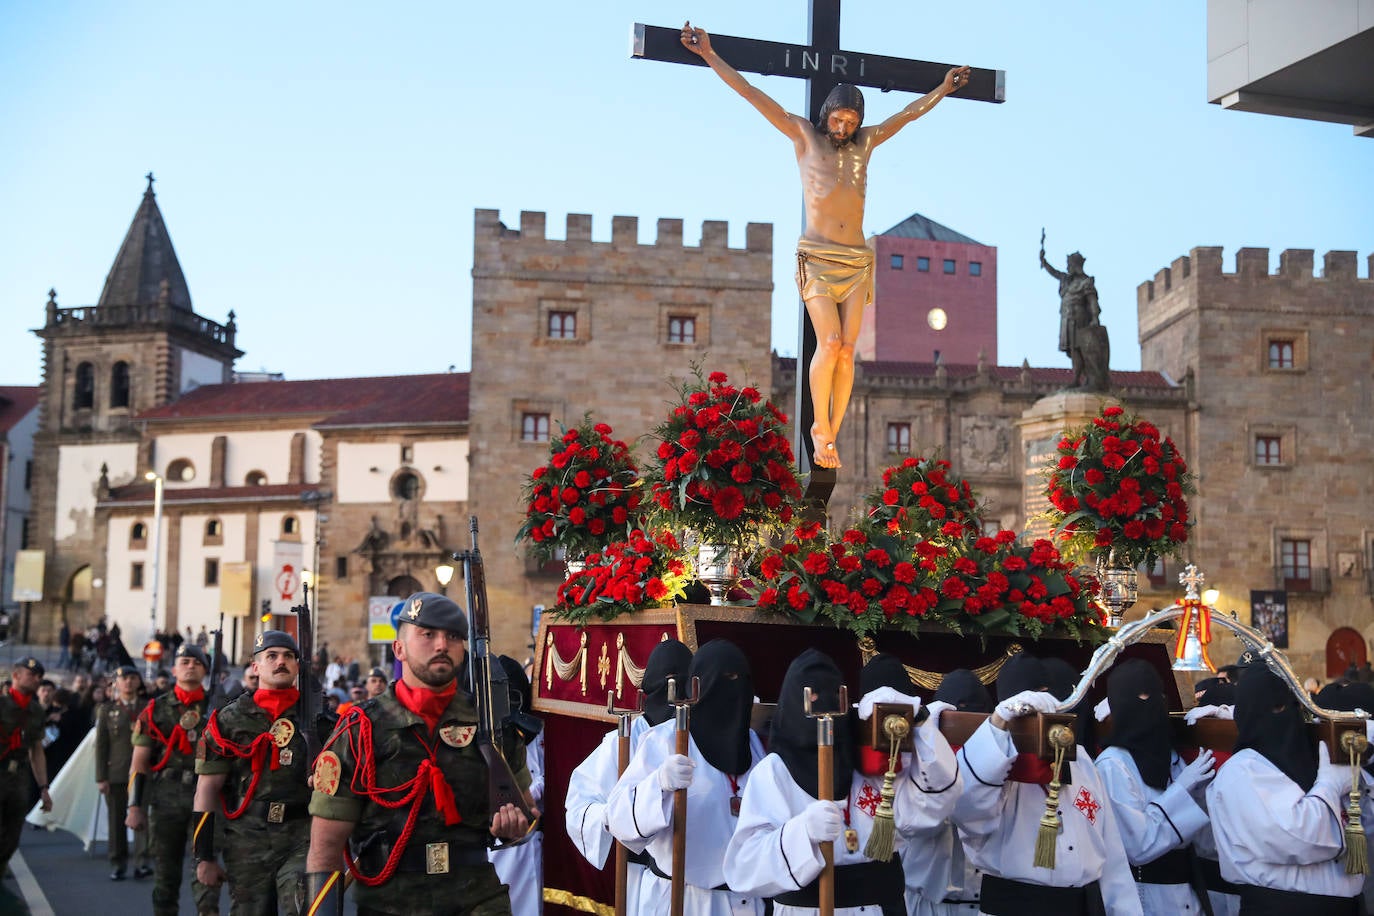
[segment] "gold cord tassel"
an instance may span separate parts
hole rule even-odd
[[[1045,811],[1040,820],[1034,856],[1034,867],[1055,869],[1057,839],[1061,825],[1059,811],[1060,774],[1066,750],[1074,741],[1073,731],[1066,726],[1056,724],[1048,733],[1049,742],[1055,749],[1055,756],[1052,766]]]
[[[895,841],[895,826],[893,802],[895,795],[894,783],[896,776],[901,743],[910,731],[910,725],[905,717],[898,715],[888,715],[883,722],[883,730],[889,741],[889,762],[880,793],[880,803],[875,813],[869,837],[864,849],[864,855],[872,860],[885,862],[890,861],[893,854]]]
[[[1341,739],[1341,744],[1351,757],[1352,784],[1347,811],[1347,821],[1344,832],[1347,852],[1345,872],[1350,875],[1369,874],[1367,840],[1361,824],[1361,758],[1368,745],[1365,736],[1356,732],[1346,732]]]

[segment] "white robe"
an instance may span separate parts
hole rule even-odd
[[[797,786],[780,757],[772,753],[756,767],[744,798],[739,825],[726,853],[726,879],[732,888],[768,897],[804,888],[819,878],[823,865],[819,845],[812,842],[798,816],[816,799]],[[916,752],[894,782],[894,851],[906,857],[909,838],[921,832],[933,832],[952,812],[960,793],[960,777],[952,750],[931,719],[915,732]],[[870,862],[862,852],[872,830],[873,814],[883,777],[867,777],[855,770],[848,799],[838,802],[848,814],[849,828],[857,832],[858,850],[850,853],[842,840],[834,844],[834,865],[841,866]],[[774,916],[799,916],[817,913],[815,908],[790,906],[774,902]],[[836,916],[880,913],[880,906],[836,907]],[[918,843],[912,846],[911,856],[924,854]]]
[[[1346,875],[1343,812],[1349,801],[1349,783],[1341,790],[1318,779],[1308,793],[1254,749],[1245,749],[1232,756],[1218,771],[1206,794],[1223,878],[1234,883],[1337,897],[1353,897],[1361,893],[1364,875]],[[1362,823],[1367,833],[1374,824],[1368,780],[1363,782]]]
[[[496,848],[488,851],[488,857],[501,881],[509,886],[509,894],[513,916],[538,916],[542,913],[543,893],[543,833],[537,831],[529,839],[517,846],[506,849]],[[530,792],[536,806],[542,806],[544,786],[544,737],[542,731],[526,748],[526,764],[531,776]]]
[[[696,763],[692,784],[687,791],[687,842],[686,846],[684,912],[690,916],[758,916],[764,912],[764,900],[726,890],[714,890],[724,883],[724,852],[739,819],[731,814],[730,798],[736,793],[728,777],[705,760],[694,741],[690,741],[688,757]],[[647,849],[664,873],[671,873],[673,828],[672,819],[674,793],[661,790],[658,771],[664,760],[675,752],[675,722],[668,721],[649,729],[636,748],[628,768],[608,797],[608,820],[612,834],[634,852]],[[639,912],[648,916],[669,913],[671,883],[645,869],[639,888]],[[756,734],[750,731],[751,771],[736,776],[738,791],[742,794],[764,750]]]
[[[914,916],[972,916],[979,912],[978,899],[980,895],[982,872],[967,856],[962,838],[951,817],[941,823],[934,831],[913,836],[909,844],[920,852],[903,857],[903,864],[907,882],[906,899],[908,912]]]
[[[1084,747],[1077,748],[1077,759],[1069,765],[1073,781],[1061,790],[1059,810],[1062,826],[1056,843],[1056,868],[1049,869],[1034,867],[1034,853],[1040,818],[1045,811],[1046,788],[1036,784],[1012,782],[1007,779],[1017,754],[1008,731],[993,727],[990,719],[981,725],[957,754],[963,781],[963,792],[954,817],[962,832],[969,859],[986,873],[1030,884],[1077,888],[1099,880],[1107,912],[1115,916],[1139,916],[1143,913],[1106,790]]]
[[[1163,791],[1145,784],[1131,753],[1119,747],[1108,747],[1094,762],[1113,807],[1124,848],[1132,866],[1148,863],[1173,850],[1187,847],[1208,823],[1206,812],[1194,797],[1181,786],[1172,782],[1185,765],[1177,754],[1171,755],[1171,783]],[[1192,887],[1186,883],[1165,885],[1138,883],[1137,888],[1145,913],[1201,913],[1201,906]]]
[[[565,827],[569,839],[588,862],[598,869],[604,868],[614,844],[607,817],[607,801],[618,780],[618,730],[612,729],[592,752],[571,774],[565,801]],[[631,862],[627,868],[626,912],[632,914],[639,912],[638,891],[646,868]],[[650,726],[641,716],[633,719],[630,737],[631,756]]]

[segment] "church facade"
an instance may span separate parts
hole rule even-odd
[[[590,411],[630,443],[646,435],[694,364],[767,389],[784,410],[792,404],[797,361],[770,353],[772,227],[751,223],[742,248],[729,247],[725,223],[706,222],[698,245],[684,245],[681,220],[659,220],[655,242],[641,245],[634,217],[615,217],[609,242],[593,241],[590,216],[569,215],[563,239],[547,237],[544,213],[522,213],[516,229],[487,209],[475,212],[472,372],[424,376],[298,381],[235,381],[235,317],[222,324],[196,315],[150,187],[96,306],[68,310],[50,298],[45,323],[42,409],[35,449],[33,544],[47,552],[46,599],[34,607],[35,639],[53,638],[64,615],[76,626],[107,616],[140,641],[153,620],[163,629],[215,626],[229,580],[251,597],[225,645],[244,646],[260,626],[288,626],[279,580],[284,555],[312,571],[319,637],[344,657],[369,655],[369,598],[444,589],[435,572],[451,551],[468,547],[467,517],[479,516],[497,650],[524,657],[532,647],[537,607],[551,605],[559,572],[529,560],[513,539],[522,517],[521,486],[529,471],[546,460],[549,438]],[[1374,283],[1357,277],[1353,252],[1330,252],[1321,277],[1312,276],[1312,252],[1285,252],[1279,275],[1268,275],[1264,254],[1242,249],[1235,275],[1222,272],[1220,249],[1198,249],[1141,287],[1138,303],[1143,372],[1112,372],[1112,395],[1173,436],[1201,478],[1188,554],[1245,620],[1251,589],[1287,593],[1292,656],[1305,673],[1324,676],[1332,638],[1346,655],[1362,652],[1374,630],[1371,508],[1369,431],[1350,418],[1367,415]],[[1032,422],[1070,381],[1070,370],[926,357],[927,340],[908,356],[888,350],[859,360],[852,405],[838,444],[847,464],[829,505],[832,523],[841,525],[887,466],[910,454],[940,453],[980,491],[989,524],[1021,530],[1035,525],[1042,463],[1052,445]],[[1141,609],[1173,602],[1180,562],[1143,571]],[[871,321],[879,328],[890,310],[925,307],[894,294],[878,300]],[[978,256],[995,277],[995,249],[950,239]],[[161,544],[153,545],[158,488],[163,496]],[[1268,365],[1271,344],[1279,344],[1280,366]],[[986,316],[969,325],[986,340]]]

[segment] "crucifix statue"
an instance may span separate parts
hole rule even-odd
[[[854,374],[853,355],[865,305],[872,299],[873,251],[867,247],[862,225],[866,191],[866,169],[872,150],[954,91],[976,100],[999,102],[1005,98],[1002,72],[846,52],[839,49],[839,0],[811,0],[810,44],[798,46],[725,36],[713,36],[688,24],[675,34],[662,28],[635,24],[635,57],[708,66],[792,141],[801,175],[805,223],[797,249],[797,282],[809,321],[803,323],[795,420],[798,463],[811,473],[807,496],[823,505],[835,483],[835,470],[842,465],[835,441],[851,396]],[[740,75],[740,71],[799,77],[807,80],[809,118],[790,113]],[[862,127],[864,100],[859,85],[926,94],[877,126]]]

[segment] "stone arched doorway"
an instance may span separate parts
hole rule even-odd
[[[1326,643],[1326,674],[1329,679],[1341,676],[1352,664],[1358,667],[1363,665],[1368,658],[1366,643],[1361,633],[1349,627],[1340,627],[1332,632]]]
[[[425,590],[419,581],[409,575],[401,575],[391,580],[388,584],[386,594],[391,597],[402,598]]]

